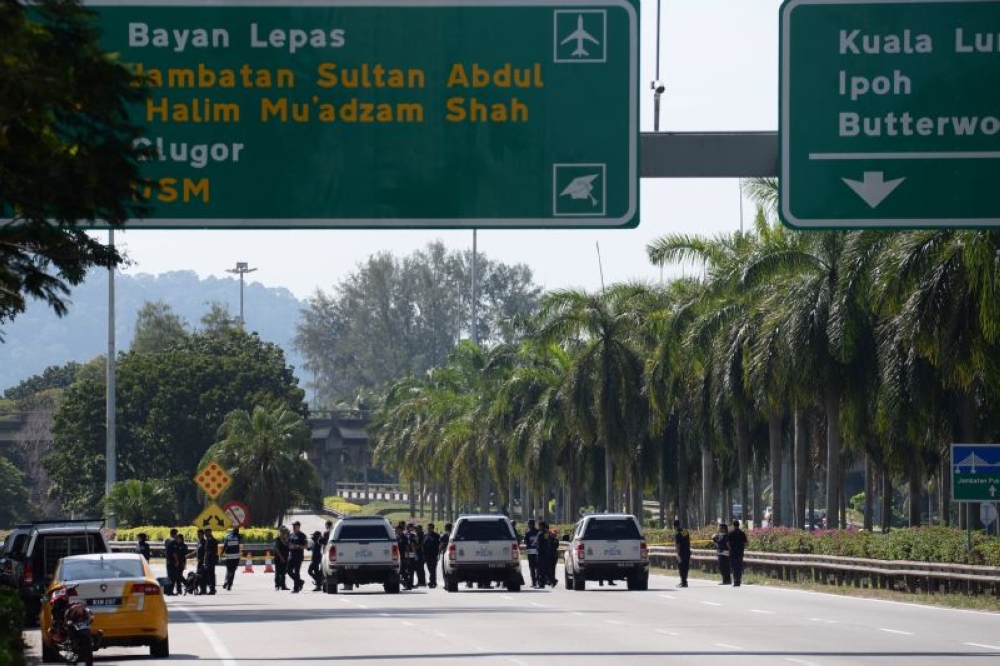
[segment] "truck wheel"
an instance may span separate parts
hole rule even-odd
[[[388,582],[384,584],[384,591],[389,594],[398,594],[400,591],[400,582],[391,583],[393,582]]]
[[[338,584],[336,578],[332,577],[325,577],[323,585],[324,592],[328,594],[337,594],[338,590]]]
[[[564,569],[564,585],[565,589],[569,590],[573,590],[573,580],[569,573],[568,569]]]
[[[586,579],[578,574],[573,577],[573,591],[585,591]]]
[[[444,578],[444,585],[447,592],[458,592],[459,585],[457,581],[454,576],[446,575]]]
[[[169,658],[169,639],[166,638],[162,640],[157,640],[152,643],[150,649],[151,657],[158,658]]]
[[[521,584],[519,580],[517,581],[508,581],[507,586],[508,591],[513,592],[521,592]]]

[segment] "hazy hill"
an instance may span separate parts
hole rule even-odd
[[[108,352],[108,280],[106,271],[100,270],[91,273],[82,285],[73,290],[68,315],[59,319],[47,305],[36,301],[29,305],[27,311],[0,329],[0,393],[52,365],[60,365],[69,361],[85,362]],[[159,275],[141,274],[134,276],[117,274],[115,278],[116,321],[115,332],[117,351],[127,350],[131,343],[137,314],[146,302],[161,301],[168,303],[191,329],[199,328],[201,318],[216,302],[236,317],[239,313],[239,281],[237,277],[200,279],[194,271],[177,271]],[[300,386],[305,388],[308,380],[302,369],[302,360],[294,351],[292,344],[300,312],[306,305],[285,288],[269,288],[246,277],[244,288],[244,313],[247,329],[282,347],[290,364],[295,366]]]

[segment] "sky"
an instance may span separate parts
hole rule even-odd
[[[640,7],[640,130],[653,131],[653,94],[649,84],[657,77],[656,37],[660,37],[659,78],[667,88],[661,99],[660,131],[776,131],[778,120],[778,0],[642,0]],[[134,274],[191,270],[200,276],[233,277],[225,272],[244,261],[257,270],[246,276],[247,284],[258,282],[268,287],[284,287],[300,298],[308,298],[319,289],[327,293],[370,256],[384,250],[402,257],[438,239],[451,249],[471,249],[472,230],[135,230],[115,233],[115,241],[134,263],[124,272]],[[545,289],[578,288],[595,291],[605,284],[632,280],[659,281],[661,270],[648,262],[645,248],[650,241],[671,233],[713,235],[740,229],[741,197],[738,179],[642,179],[640,186],[640,223],[634,230],[479,230],[478,250],[490,258],[509,264],[524,263],[532,269],[536,283]],[[748,225],[753,216],[753,203],[743,200],[741,212]],[[667,274],[693,269],[679,268]]]

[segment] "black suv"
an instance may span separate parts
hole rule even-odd
[[[26,536],[20,542],[21,548],[8,554],[11,565],[10,578],[25,606],[27,624],[31,625],[37,621],[41,608],[41,599],[52,578],[60,559],[65,556],[92,553],[108,553],[109,549],[102,531],[105,522],[100,519],[45,521],[33,523]]]

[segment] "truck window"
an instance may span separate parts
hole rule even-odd
[[[630,520],[593,520],[587,525],[583,539],[610,540],[638,540],[642,538],[640,533],[634,521]]]
[[[389,535],[384,525],[376,524],[345,524],[341,527],[337,540],[342,541],[389,541]]]
[[[499,519],[494,521],[474,520],[463,521],[459,524],[455,539],[459,541],[490,541],[513,540],[514,538],[509,525],[505,519]]]

